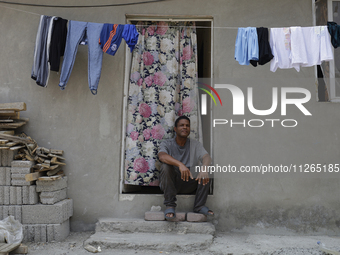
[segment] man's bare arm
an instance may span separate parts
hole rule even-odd
[[[179,169],[181,173],[181,179],[188,182],[189,178],[193,178],[191,173],[189,169],[181,162],[177,160],[165,152],[159,152],[158,155],[160,161],[169,165],[177,166]]]
[[[201,171],[198,175],[196,179],[200,185],[201,184],[206,185],[209,181],[209,176],[207,172],[205,172]],[[205,166],[209,166],[211,163],[211,158],[209,154],[204,154],[202,158],[202,163],[203,167],[202,168]]]

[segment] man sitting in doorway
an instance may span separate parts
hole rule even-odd
[[[165,216],[166,219],[172,219],[176,217],[175,211],[176,205],[176,195],[179,193],[193,193],[196,189],[196,193],[193,211],[199,213],[206,215],[214,215],[213,211],[208,209],[205,205],[209,190],[209,176],[208,172],[200,171],[194,180],[193,174],[195,174],[195,166],[199,166],[199,161],[201,161],[203,166],[209,166],[211,162],[211,158],[201,143],[193,139],[188,138],[190,131],[190,119],[185,116],[180,116],[175,122],[174,130],[177,134],[174,138],[165,140],[161,143],[158,155],[160,161],[163,163],[161,167],[159,181],[160,179],[160,188],[164,193],[164,204],[166,205]]]

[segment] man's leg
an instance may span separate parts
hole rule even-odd
[[[177,173],[177,172],[173,166],[163,163],[161,166],[159,178],[159,185],[160,189],[164,192],[164,204],[168,207],[176,207],[176,200],[177,202],[176,196],[179,188],[178,186],[178,182],[180,179],[180,173]]]
[[[206,200],[207,202],[207,197],[209,192],[210,184],[211,180],[208,181],[210,182],[205,185],[201,184],[203,183],[197,185],[197,189],[194,203],[194,207],[193,211],[196,212],[198,212],[204,205],[205,207]]]

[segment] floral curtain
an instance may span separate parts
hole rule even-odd
[[[197,78],[197,42],[195,22],[165,22],[138,22],[137,27],[139,34],[138,42],[133,52],[128,100],[125,154],[125,184],[151,186],[158,186],[158,179],[160,164],[157,154],[161,140],[174,137],[173,129],[175,120],[178,116],[185,115],[191,119],[191,138],[200,139],[201,129],[199,128],[200,118],[198,103]]]

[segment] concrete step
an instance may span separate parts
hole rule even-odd
[[[193,251],[205,249],[211,245],[213,241],[213,235],[205,234],[185,234],[163,233],[139,233],[121,234],[106,232],[98,232],[90,237],[89,239],[84,242],[84,246],[88,244],[96,247],[100,246],[103,251],[106,249],[129,249],[150,250],[173,251],[181,251],[183,252],[188,251],[192,252]]]
[[[198,234],[215,235],[215,227],[212,223],[208,222],[180,222],[158,221],[146,221],[143,219],[128,219],[106,218],[100,218],[96,224],[96,233],[102,232],[107,233],[111,232],[120,234],[137,233],[162,233],[185,234]]]

